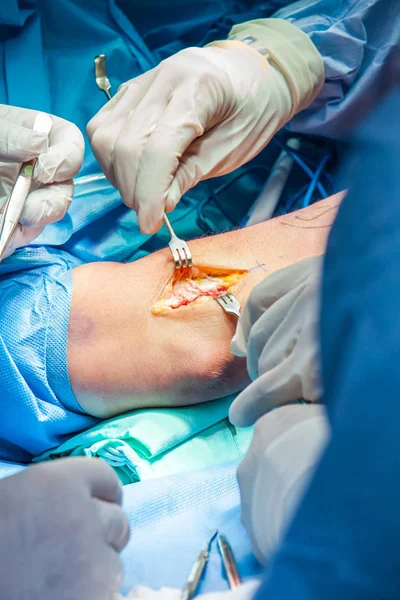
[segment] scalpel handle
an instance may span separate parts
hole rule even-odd
[[[242,583],[234,557],[231,547],[226,537],[222,534],[218,534],[217,538],[217,542],[222,558],[228,579],[229,584],[231,589],[238,587]]]
[[[189,574],[187,581],[183,590],[180,597],[180,600],[189,600],[194,597],[197,590],[205,567],[208,559],[209,553],[208,551],[203,549],[194,563]]]
[[[35,158],[22,164],[16,181],[5,205],[1,220],[0,239],[0,262],[7,246],[13,234],[20,219],[27,198],[29,194],[33,177],[33,174],[37,159]],[[36,116],[33,129],[49,135],[53,124],[53,120],[51,116],[45,113],[38,113]]]

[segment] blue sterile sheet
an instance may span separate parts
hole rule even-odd
[[[140,584],[155,588],[163,586],[181,587],[196,556],[204,544],[211,530],[217,528],[226,534],[232,546],[243,580],[259,576],[263,570],[251,552],[250,542],[240,521],[240,502],[235,463],[226,466],[205,469],[128,485],[124,487],[123,506],[128,516],[132,532],[131,539],[122,555],[124,571],[124,579],[121,591],[126,594],[132,586]],[[228,585],[217,548],[214,543],[201,588],[201,592],[228,589]],[[0,461],[0,479],[15,474],[28,467]]]
[[[130,485],[124,488],[124,503],[132,528],[131,540],[123,554],[123,562],[125,569],[124,592],[134,585],[141,584],[156,588],[163,586],[180,587],[184,584],[192,563],[204,544],[211,530],[217,528],[227,536],[232,546],[243,580],[258,576],[263,570],[251,552],[250,542],[240,520],[240,502],[236,474],[236,464],[226,466],[203,470]],[[214,544],[211,551],[210,559],[200,591],[204,592],[229,589],[218,551]]]

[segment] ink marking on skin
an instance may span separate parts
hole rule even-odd
[[[307,217],[309,216],[304,216],[296,215],[295,219],[302,221],[310,221],[315,220],[326,214],[331,211],[339,207],[339,205],[335,205],[327,208],[323,207],[315,207],[316,209],[321,210],[324,212],[320,212],[318,215]]]
[[[315,221],[329,212],[334,210],[338,208],[340,204],[332,206],[327,208],[320,206],[315,207],[316,210],[323,211],[316,215],[308,216],[301,216],[297,215],[293,217],[295,220],[304,222]],[[324,225],[305,226],[300,224],[292,223],[285,221],[281,221],[281,224],[289,226],[296,228],[315,229],[324,228],[330,228],[332,225],[332,223]]]
[[[283,222],[280,224],[284,225],[289,226],[293,228],[308,229],[314,229],[329,228],[333,225],[332,224],[317,226],[305,226],[288,223]]]
[[[266,268],[263,268],[267,266],[266,265],[265,263],[259,263],[258,259],[257,262],[257,266],[254,267],[248,270],[248,272],[250,272],[259,269],[260,267],[263,271],[268,272]]]

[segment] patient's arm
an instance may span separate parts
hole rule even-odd
[[[95,263],[76,268],[73,273],[74,289],[70,318],[68,352],[70,381],[77,399],[85,410],[97,416],[106,417],[139,407],[181,405],[214,399],[242,389],[248,382],[245,361],[234,357],[228,349],[238,320],[226,314],[213,298],[192,303],[159,315],[152,314],[151,309],[174,270],[170,251],[166,249],[131,264]],[[323,254],[326,240],[342,196],[337,194],[306,209],[248,228],[189,242],[195,264],[230,269],[243,269],[250,271],[231,290],[243,305],[254,286],[269,274],[306,257]]]

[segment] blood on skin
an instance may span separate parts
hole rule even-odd
[[[160,296],[152,308],[152,314],[162,314],[196,302],[205,301],[211,298],[216,298],[225,294],[245,276],[248,271],[240,270],[232,270],[228,269],[224,270],[210,267],[192,267],[192,268],[174,272],[162,291]]]

